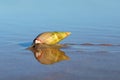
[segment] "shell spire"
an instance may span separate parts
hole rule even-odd
[[[38,43],[42,44],[46,44],[51,45],[56,44],[71,34],[71,32],[45,32],[40,34],[34,39],[33,44],[38,44]]]

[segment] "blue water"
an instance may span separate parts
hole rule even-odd
[[[107,1],[101,0],[73,0],[75,1],[69,0],[43,0],[45,1],[37,0],[19,0],[21,1],[13,0],[0,0],[0,45],[0,80],[120,80],[120,66],[119,62],[120,58],[120,22],[120,4],[119,6],[120,1],[116,0],[111,0]],[[33,53],[25,49],[31,44],[33,39],[40,33],[44,32],[47,31],[69,31],[73,33],[70,36],[61,42],[61,44],[65,43],[70,44],[76,44],[74,45],[69,45],[68,48],[61,49],[69,56],[71,60],[67,61],[63,61],[52,65],[45,65],[41,64],[37,61],[33,55]],[[112,46],[104,46],[99,44],[112,44]],[[79,44],[90,43],[95,45],[81,45]]]

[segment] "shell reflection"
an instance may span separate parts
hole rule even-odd
[[[57,45],[50,45],[40,44],[36,44],[32,46],[28,49],[31,50],[33,52],[35,57],[40,63],[45,64],[51,64],[59,62],[65,60],[69,60],[70,58],[66,55],[64,54],[66,53],[60,50],[61,47]]]

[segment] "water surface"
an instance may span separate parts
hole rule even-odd
[[[22,0],[18,2],[14,0],[8,2],[4,1],[0,1],[0,11],[1,9],[0,18],[0,55],[0,80],[119,80],[120,78],[120,63],[119,65],[120,57],[120,22],[119,1],[115,0],[111,0],[108,2],[103,0],[97,1],[93,0],[89,1],[83,1],[79,0],[71,1],[62,1],[64,0],[58,1],[40,1],[36,0],[34,1]],[[61,44],[68,44],[68,47],[60,49],[66,53],[66,55],[70,57],[70,61],[63,61],[50,65],[45,65],[38,62],[35,58],[32,52],[25,49],[31,45],[33,39],[40,33],[44,32],[46,31],[69,31],[73,34],[61,42]]]

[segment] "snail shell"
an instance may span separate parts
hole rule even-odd
[[[37,43],[46,44],[50,44],[48,45],[56,44],[71,34],[71,32],[45,32],[40,34],[34,39],[33,44],[39,44]]]

